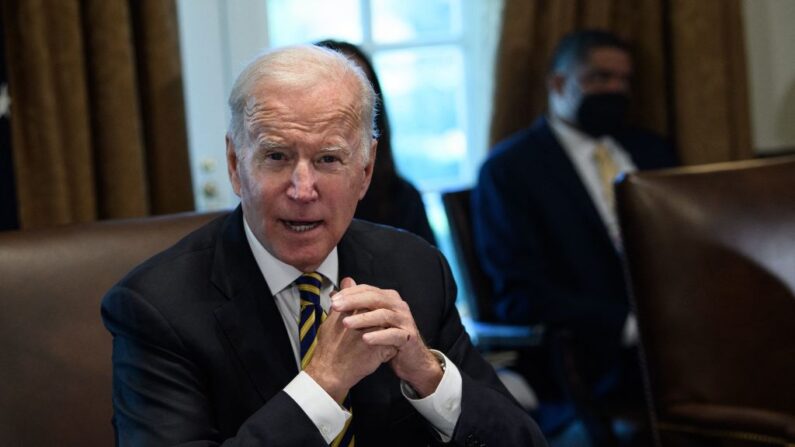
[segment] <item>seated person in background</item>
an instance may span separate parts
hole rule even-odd
[[[473,192],[473,216],[477,249],[485,270],[493,282],[497,315],[506,322],[524,324],[543,324],[549,329],[563,328],[572,334],[581,370],[597,396],[616,390],[617,381],[622,381],[624,348],[633,339],[634,319],[629,312],[628,295],[621,261],[622,247],[613,198],[613,182],[620,172],[667,167],[676,164],[672,148],[654,134],[624,125],[634,65],[627,44],[607,32],[587,29],[564,36],[554,52],[547,80],[549,112],[532,125],[496,145],[481,169],[477,186]],[[539,382],[537,363],[524,367],[532,386]],[[638,370],[637,359],[630,354],[628,368]],[[641,389],[629,392],[642,405]],[[545,425],[543,410],[544,389],[538,391],[542,402],[541,425]],[[556,396],[565,394],[553,384],[550,394]],[[543,375],[554,378],[556,372],[544,371]]]
[[[347,42],[332,40],[324,40],[315,45],[338,51],[351,59],[362,69],[373,86],[377,97],[376,110],[376,127],[379,135],[378,139],[377,154],[372,182],[368,191],[357,207],[354,217],[407,230],[423,238],[431,244],[436,246],[436,241],[428,220],[423,201],[420,194],[412,184],[400,176],[396,170],[392,153],[390,128],[380,84],[371,63],[366,55],[356,46]]]
[[[492,367],[473,348],[455,309],[456,288],[446,261],[440,253],[415,235],[353,219],[355,208],[369,186],[376,154],[374,119],[375,92],[360,69],[339,53],[314,46],[297,46],[269,51],[247,66],[236,81],[229,99],[231,114],[226,150],[230,180],[242,203],[235,211],[206,225],[134,270],[109,291],[102,303],[102,317],[113,338],[113,401],[116,444],[126,446],[207,445],[310,446],[415,446],[451,442],[460,445],[546,446],[537,426],[502,387]]]

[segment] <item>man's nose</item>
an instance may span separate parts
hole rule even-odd
[[[294,200],[306,202],[316,200],[318,196],[316,185],[316,174],[314,169],[310,162],[306,161],[299,161],[295,166],[292,172],[289,187],[287,193],[290,198]]]
[[[629,78],[622,76],[615,75],[610,77],[606,86],[605,85],[605,90],[612,93],[629,93],[631,87]]]

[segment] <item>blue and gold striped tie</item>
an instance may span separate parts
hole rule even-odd
[[[320,303],[320,292],[322,281],[321,275],[315,272],[302,274],[296,281],[300,295],[300,313],[299,330],[301,366],[302,371],[311,359],[317,343],[317,334],[319,326],[327,317]],[[347,421],[342,431],[332,442],[331,447],[354,447],[353,431],[350,426],[353,419],[352,415]],[[350,399],[350,395],[346,395],[342,405],[353,414]]]

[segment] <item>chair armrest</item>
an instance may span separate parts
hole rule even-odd
[[[660,417],[659,425],[661,430],[684,431],[690,431],[695,434],[740,439],[766,439],[772,442],[790,443],[795,441],[795,415],[757,408],[736,406],[693,403],[671,405]]]
[[[474,344],[479,348],[483,350],[508,349],[516,349],[539,345],[543,339],[544,327],[540,325],[512,325],[479,321],[468,318],[462,318],[462,321]]]

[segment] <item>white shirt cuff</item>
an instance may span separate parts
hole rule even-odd
[[[639,340],[639,336],[637,323],[637,319],[633,313],[629,313],[625,322],[623,330],[622,339],[622,346],[629,347],[637,345]]]
[[[430,350],[445,366],[443,376],[436,390],[431,394],[421,399],[417,399],[417,394],[408,383],[401,381],[401,390],[403,395],[415,408],[438,432],[443,442],[449,442],[452,437],[456,424],[461,413],[462,385],[462,379],[459,369],[444,354],[436,350]]]
[[[345,410],[310,376],[302,370],[292,381],[285,386],[284,390],[301,408],[318,429],[327,443],[331,443],[334,439],[343,429],[347,419],[351,417],[351,413]]]

